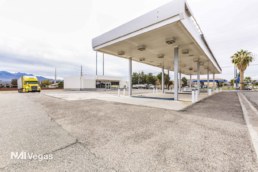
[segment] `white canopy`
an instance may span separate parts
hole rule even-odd
[[[200,28],[194,18],[187,3],[183,0],[174,0],[174,1],[133,20],[93,39],[92,44],[94,50],[124,58],[132,58],[132,60],[158,67],[164,67],[165,69],[174,70],[173,59],[174,54],[173,46],[179,46],[179,71],[184,74],[196,74],[197,70],[197,66],[195,62],[199,61],[201,66],[200,69],[200,74],[207,74],[207,69],[209,69],[210,73],[221,73],[221,69],[208,45]]]

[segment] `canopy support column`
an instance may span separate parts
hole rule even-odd
[[[161,82],[162,88],[162,92],[164,95],[164,65],[162,68],[162,84]]]
[[[168,71],[168,78],[170,82],[170,70],[168,68],[167,73]],[[169,90],[169,83],[168,86],[167,90]]]
[[[190,74],[190,81],[189,82],[190,90],[192,90],[192,74]]]
[[[96,50],[96,77],[98,74],[98,52]]]
[[[197,84],[198,94],[200,94],[200,62],[198,59],[197,64]]]
[[[215,88],[215,73],[213,73],[213,91]]]
[[[178,81],[179,88],[179,92],[181,92],[181,70],[179,73],[179,83]]]
[[[174,100],[177,101],[178,101],[178,79],[179,63],[179,55],[178,51],[179,53],[179,49],[180,48],[176,47],[174,49]]]
[[[128,88],[129,94],[129,96],[132,96],[132,59],[130,56],[129,61],[129,88],[128,86],[129,90]]]
[[[209,89],[210,82],[209,79],[209,69],[207,69],[207,89]]]
[[[104,61],[105,63],[104,58],[104,52],[103,55],[103,77],[104,75]]]

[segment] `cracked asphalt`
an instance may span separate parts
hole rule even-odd
[[[256,157],[249,138],[248,131],[243,116],[241,107],[236,93],[220,93],[212,96],[183,111],[178,112],[163,109],[146,107],[96,100],[67,101],[50,97],[43,94],[24,94],[10,93],[0,94],[0,171],[7,171],[131,171],[230,171],[257,171]],[[9,159],[12,151],[17,152],[24,151],[39,154],[53,154],[53,160],[19,160]]]

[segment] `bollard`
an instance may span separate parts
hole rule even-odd
[[[192,91],[192,103],[196,102],[195,101],[195,91]]]
[[[118,95],[120,98],[120,89],[118,89]]]
[[[208,89],[208,95],[210,96],[212,94],[212,90],[210,89]]]
[[[222,92],[222,88],[220,88],[220,92]]]
[[[155,93],[159,92],[158,91],[157,87]]]
[[[124,97],[126,95],[126,91],[124,87],[123,92]]]
[[[155,88],[153,88],[153,95],[155,92]]]
[[[216,93],[218,93],[218,88],[216,88]]]
[[[195,92],[195,102],[199,101],[198,100],[199,92],[197,89]]]

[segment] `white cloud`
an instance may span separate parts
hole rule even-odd
[[[92,50],[91,43],[92,38],[149,11],[170,1],[171,0],[133,0],[129,1],[113,0],[106,1],[104,0],[46,0],[11,0],[13,1],[0,0],[0,70],[10,70],[16,72],[27,72],[49,76],[53,73],[52,69],[57,66],[60,76],[65,76],[79,73],[80,69],[80,65],[84,65],[84,72],[87,74],[95,74],[95,52]],[[247,49],[257,54],[258,52],[258,25],[256,21],[258,17],[257,9],[258,1],[254,0],[244,1],[246,0],[188,0],[196,18],[207,38],[219,62],[222,67],[231,65],[230,56],[238,50],[242,48]],[[127,76],[128,70],[128,61],[126,60],[106,55],[105,71],[106,75]],[[133,70],[158,73],[160,69],[137,63],[133,63]],[[233,77],[233,69],[226,67],[220,76],[229,79]],[[247,70],[246,75],[257,76],[257,66],[253,66]],[[102,73],[102,58],[99,58],[99,73]]]

